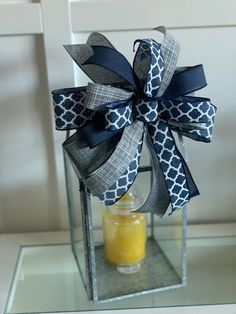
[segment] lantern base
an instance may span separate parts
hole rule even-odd
[[[96,264],[96,280],[98,284],[97,287],[97,300],[91,300],[97,302],[111,301],[117,299],[122,299],[132,295],[141,295],[149,292],[160,291],[180,287],[185,285],[181,278],[181,267],[177,268],[173,266],[168,258],[154,238],[149,237],[147,241],[147,253],[145,259],[141,262],[141,266],[138,272],[127,274],[122,273],[117,270],[117,266],[111,264],[106,261],[104,251],[104,246],[100,244],[95,246]],[[76,247],[77,249],[77,258],[82,249],[83,243],[77,243]]]

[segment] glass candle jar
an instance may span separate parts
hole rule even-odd
[[[140,263],[144,258],[146,254],[146,245],[147,230],[146,214],[132,212],[136,209],[134,205],[135,201],[134,193],[127,193],[114,205],[109,207],[104,211],[103,220],[103,226],[105,250],[105,256],[107,261],[117,266],[117,268],[120,272],[127,273],[132,273],[137,272],[140,268]]]

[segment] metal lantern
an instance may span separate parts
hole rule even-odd
[[[152,214],[147,214],[147,230],[146,255],[139,270],[136,273],[124,274],[118,271],[116,266],[108,262],[105,257],[102,223],[103,206],[97,202],[96,198],[92,196],[81,180],[72,161],[64,149],[65,170],[71,238],[72,249],[78,268],[81,277],[88,294],[88,299],[96,303],[121,299],[132,296],[134,296],[186,286],[186,207],[174,214],[161,219]],[[135,182],[146,198],[149,191],[152,170],[151,166],[140,166],[138,175]]]
[[[190,67],[176,68],[180,46],[164,26],[155,29],[165,35],[161,44],[150,38],[135,41],[134,46],[138,44],[132,67],[127,60],[101,33],[91,33],[85,45],[65,45],[68,53],[93,82],[84,87],[63,88],[52,92],[53,97],[56,129],[67,131],[67,141],[63,144],[72,248],[83,281],[88,293],[89,300],[100,302],[185,286],[186,279],[186,203],[199,192],[184,159],[183,135],[195,141],[210,142],[213,129],[216,107],[210,103],[210,99],[188,95],[207,85],[202,65]],[[139,163],[145,138],[152,165],[143,166]],[[146,202],[136,207],[135,202],[141,193],[133,193],[129,189],[134,182],[143,195]],[[105,209],[92,194],[96,195],[106,205],[115,204],[113,209]],[[178,148],[172,131],[176,131],[180,144]],[[69,138],[70,129],[79,131]],[[172,207],[170,211],[171,215],[167,215],[169,202]]]

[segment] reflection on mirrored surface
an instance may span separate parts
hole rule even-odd
[[[187,287],[160,292],[149,295],[129,298],[125,300],[95,305],[88,301],[84,286],[81,280],[69,245],[53,245],[45,246],[23,247],[21,250],[5,313],[23,313],[88,310],[152,307],[210,304],[236,303],[236,237],[213,238],[189,239],[187,243],[188,251],[188,276]]]

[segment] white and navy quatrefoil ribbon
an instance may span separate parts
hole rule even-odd
[[[208,98],[192,97],[187,95],[205,86],[206,82],[202,65],[176,69],[176,65],[179,51],[179,45],[170,33],[162,26],[156,29],[164,34],[164,38],[161,44],[152,39],[135,40],[134,47],[138,46],[132,66],[122,54],[116,50],[106,38],[98,33],[91,33],[85,45],[69,45],[65,46],[68,53],[93,82],[86,87],[68,88],[52,91],[53,96],[56,128],[60,130],[79,129],[76,133],[64,142],[64,148],[72,160],[84,183],[93,195],[98,196],[101,201],[107,205],[113,204],[123,196],[133,183],[138,173],[140,155],[145,134],[151,158],[153,172],[151,192],[146,202],[138,211],[143,212],[152,212],[162,217],[171,202],[172,212],[184,206],[191,198],[199,193],[183,157],[177,147],[172,132],[173,131],[197,141],[210,142],[212,134],[216,108]]]

